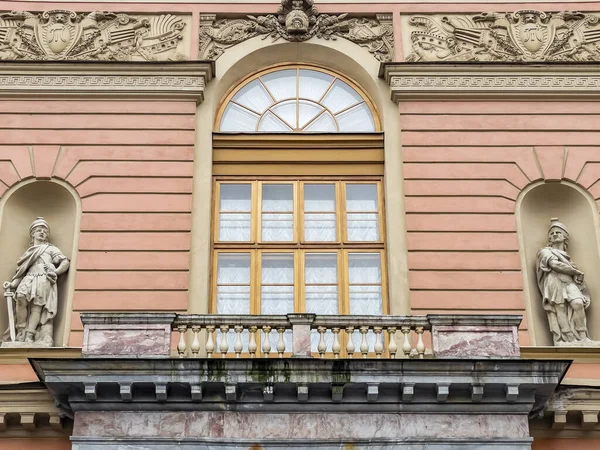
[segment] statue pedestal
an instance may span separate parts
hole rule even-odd
[[[50,346],[41,343],[29,342],[8,341],[0,343],[0,348],[49,348]]]

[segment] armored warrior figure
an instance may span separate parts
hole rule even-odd
[[[536,268],[538,286],[542,297],[542,305],[547,314],[550,330],[552,334],[554,345],[561,346],[587,346],[600,344],[591,340],[588,331],[585,310],[590,306],[591,300],[584,281],[584,273],[575,266],[567,252],[569,240],[569,234],[566,226],[559,222],[557,218],[553,218],[548,232],[549,244],[538,252]]]
[[[45,346],[53,346],[53,320],[56,315],[58,306],[57,280],[59,276],[67,271],[69,267],[69,260],[58,248],[49,243],[49,237],[50,229],[48,224],[42,217],[38,217],[30,226],[31,243],[29,247],[17,262],[17,270],[11,281],[4,283],[5,294],[10,298],[14,298],[15,306],[14,323],[8,324],[12,329],[10,334],[16,334],[14,341]],[[8,317],[12,316],[11,310]]]

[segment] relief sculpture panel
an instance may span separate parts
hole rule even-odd
[[[404,52],[407,62],[442,61],[468,61],[551,62],[586,61],[600,61],[600,15],[574,11],[552,12],[545,12],[534,10],[522,10],[511,13],[483,13],[475,15],[421,15],[403,16]]]
[[[150,16],[142,16],[117,13],[96,11],[88,13],[81,13],[65,10],[50,10],[39,13],[23,11],[0,12],[0,60],[96,60],[119,61],[165,61],[189,59],[190,38],[189,33],[189,25],[190,17],[167,14]]]

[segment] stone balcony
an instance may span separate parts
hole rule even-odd
[[[517,335],[521,316],[317,316],[309,314],[291,314],[286,316],[131,314],[81,314],[85,332],[82,359],[31,359],[32,365],[64,413],[74,418],[73,450],[127,449],[132,450],[227,449],[334,449],[472,450],[530,450],[529,415],[543,409],[569,366],[569,361],[521,360]]]

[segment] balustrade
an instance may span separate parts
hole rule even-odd
[[[286,354],[293,357],[305,357],[313,354],[321,358],[329,356],[335,358],[345,357],[380,358],[424,358],[427,352],[423,335],[432,329],[426,316],[365,316],[300,314],[278,315],[199,315],[187,314],[177,316],[171,329],[179,334],[177,352],[181,358],[205,356],[209,358],[218,357],[269,357],[276,354],[280,359]]]

